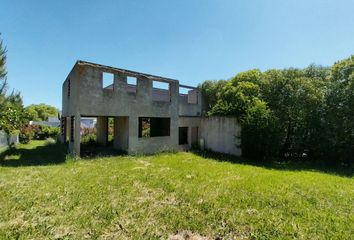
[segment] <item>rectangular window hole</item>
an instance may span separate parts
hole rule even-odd
[[[137,78],[135,77],[128,76],[127,79],[127,84],[130,85],[137,85]]]
[[[186,95],[188,94],[188,90],[189,91],[192,89],[181,87],[179,87],[179,94]]]
[[[102,79],[102,85],[103,89],[106,89],[113,90],[114,78],[114,74],[105,72],[103,72]]]
[[[167,90],[169,90],[169,83],[157,81],[153,81],[153,88]]]
[[[190,87],[186,87],[180,86],[179,88],[179,92],[180,98],[182,102],[187,102],[189,104],[198,104],[198,98],[199,92],[197,88]]]
[[[150,137],[150,129],[151,131],[150,124],[150,118],[141,117],[143,118],[139,118],[139,137]]]
[[[135,77],[128,76],[127,79],[127,92],[136,93],[137,82],[137,78]]]
[[[170,93],[170,84],[165,82],[155,81],[153,81],[153,86],[152,97],[153,101],[170,102],[171,98]]]
[[[157,118],[143,117],[139,117],[139,138],[157,137],[166,136],[170,136],[170,118]]]

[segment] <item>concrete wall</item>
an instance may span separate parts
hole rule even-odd
[[[114,147],[119,150],[127,152],[128,151],[129,141],[129,117],[115,117],[114,120]]]
[[[8,146],[7,145],[7,134],[5,132],[1,131],[0,132],[0,147]],[[11,135],[10,140],[10,144],[18,144],[19,142],[19,135],[17,134],[13,134],[15,135]]]
[[[205,146],[213,151],[237,155],[241,155],[241,149],[236,146],[240,143],[239,138],[241,129],[239,124],[235,118],[216,117],[206,118],[201,118],[202,110],[202,96],[199,90],[186,86],[181,87],[193,89],[186,94],[179,94],[179,82],[176,80],[115,68],[79,61],[75,65],[63,84],[62,93],[62,117],[69,117],[74,116],[74,142],[69,143],[70,150],[75,153],[80,153],[80,117],[115,117],[115,135],[116,139],[114,146],[129,153],[152,153],[165,150],[189,149],[197,139],[204,138]],[[155,117],[170,118],[170,136],[145,138],[139,136],[139,117]],[[179,146],[179,127],[188,127],[188,144]],[[113,84],[103,89],[103,73],[113,74]],[[159,81],[169,84],[169,90],[153,88],[153,81]],[[98,128],[102,135],[97,139],[104,141],[106,132],[105,125]],[[136,85],[128,84],[127,77],[136,77]],[[67,121],[66,131],[69,137],[70,121]],[[70,81],[70,96],[68,96],[69,83]]]
[[[201,119],[201,126],[200,137],[204,139],[205,148],[213,151],[218,152],[235,155],[237,156],[241,156],[241,148],[237,146],[239,146],[241,142],[240,138],[241,136],[241,126],[236,118],[228,117],[206,117]]]
[[[137,79],[136,93],[130,91],[132,86],[127,85],[127,76],[122,73],[111,71],[114,76],[114,83],[112,89],[104,89],[102,86],[102,74],[110,70],[88,65],[76,65],[68,77],[70,78],[71,92],[70,97],[67,97],[67,80],[63,87],[63,115],[74,115],[78,112],[83,116],[129,116],[133,115],[168,116],[177,116],[178,100],[178,81],[169,81],[171,92],[171,100],[167,102],[165,97],[161,98],[161,101],[153,101],[152,91],[153,93],[152,82],[155,79],[138,76]]]
[[[179,116],[201,116],[202,110],[202,95],[199,90],[200,89],[195,89],[190,91],[189,90],[188,94],[180,94],[179,97]]]
[[[80,116],[85,117],[128,117],[125,125],[128,129],[124,132],[129,135],[127,149],[127,153],[149,153],[166,149],[173,150],[178,149],[178,125],[179,81],[170,79],[166,80],[160,77],[123,70],[116,70],[112,68],[78,61],[63,84],[62,94],[63,98],[62,102],[63,106],[62,114],[64,117],[75,116],[78,120]],[[164,137],[138,138],[138,133],[139,127],[138,121],[139,117],[159,117],[170,118],[171,122],[170,127],[170,136]],[[112,87],[103,88],[103,73],[112,73],[114,81]],[[153,88],[153,81],[157,81],[164,82],[169,84],[169,91],[159,90]],[[127,84],[127,76],[136,77],[137,81],[136,86],[131,86]],[[68,96],[68,92],[69,78],[70,80],[70,96]],[[155,96],[160,92],[164,92],[159,96]],[[78,139],[73,141],[80,141],[80,137]],[[78,130],[75,130],[76,137]],[[70,146],[75,146],[71,143]]]

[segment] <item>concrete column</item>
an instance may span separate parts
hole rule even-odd
[[[129,139],[129,117],[115,117],[114,120],[114,148],[115,148],[119,150],[128,151]]]
[[[152,101],[152,80],[144,77],[138,77],[137,80],[137,96],[138,100],[143,101],[149,103]]]
[[[71,132],[70,133],[71,129],[71,117],[66,117],[66,135],[65,142],[69,141],[70,143],[70,138],[71,134],[70,136]]]
[[[128,147],[128,154],[132,154],[136,153],[138,145],[138,141],[139,125],[138,116],[136,115],[131,115],[128,117],[129,127],[128,125],[129,130]]]
[[[171,143],[173,144],[173,148],[178,148],[178,121],[179,117],[178,115],[178,111],[179,105],[178,107],[179,89],[179,85],[178,81],[177,81],[170,83],[171,104],[170,107],[171,127],[170,131]]]
[[[175,105],[178,105],[179,95],[179,84],[176,80],[176,82],[171,82],[169,86],[170,86],[171,103]]]
[[[121,74],[114,74],[114,87],[115,91],[122,91],[126,92],[127,90],[126,91],[127,83],[127,77]]]
[[[80,114],[77,113],[75,116],[74,123],[74,147],[73,151],[74,155],[79,156],[80,156],[80,141],[81,143],[80,126],[81,118]]]
[[[97,117],[96,132],[97,142],[103,145],[107,145],[108,137],[108,117]]]

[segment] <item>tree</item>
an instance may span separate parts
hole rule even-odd
[[[242,127],[242,147],[244,156],[262,158],[275,157],[293,159],[301,159],[305,156],[310,156],[315,159],[320,158],[320,154],[326,136],[323,130],[325,126],[324,120],[326,96],[329,85],[329,68],[318,66],[312,64],[308,68],[300,69],[291,68],[280,70],[273,69],[263,72],[256,69],[240,73],[230,80],[222,82],[223,87],[218,89],[214,87],[219,83],[208,81],[202,84],[203,94],[214,94],[207,99],[211,99],[209,109],[209,115],[234,116],[240,119]]]
[[[0,39],[0,112],[3,116],[4,111],[6,98],[5,94],[6,90],[6,77],[7,73],[6,68],[6,49],[7,48],[3,47],[3,43],[2,39]],[[0,32],[0,37],[1,37],[1,33]],[[0,128],[1,130],[1,126],[0,124]]]
[[[208,88],[203,90],[204,94],[213,94],[215,95],[208,98],[213,100],[209,101],[214,104],[210,106],[209,115],[230,116],[234,116],[238,118],[242,125],[241,142],[242,151],[244,156],[249,157],[263,158],[274,155],[278,141],[277,140],[275,128],[275,119],[272,111],[268,107],[266,102],[261,99],[261,91],[262,73],[257,69],[240,73],[230,80],[229,81],[207,82],[202,85],[202,89],[206,87]],[[215,86],[220,86],[222,84],[223,88],[218,88]],[[270,136],[273,141],[268,141]]]
[[[27,107],[26,108],[27,113],[28,112],[30,120],[35,121],[47,121],[49,116],[57,116],[58,114],[58,109],[52,106],[45,104],[41,103],[43,104],[33,104]]]
[[[6,100],[0,116],[0,124],[1,130],[2,130],[7,134],[8,138],[8,144],[11,134],[12,134],[17,130],[18,130],[23,126],[27,124],[28,120],[28,116],[24,108],[22,103],[22,99],[19,93],[13,93],[9,96],[8,96]]]
[[[7,48],[3,47],[3,42],[1,38],[0,38],[0,113],[1,111],[5,101],[6,82],[6,77],[7,73],[6,68],[6,49]],[[1,33],[0,32],[0,37],[1,37]]]
[[[6,74],[7,76],[6,67],[6,48],[2,46],[4,41],[0,40],[0,81],[2,81],[0,84],[0,129],[6,133],[8,137],[8,144],[11,135],[16,130],[20,129],[20,127],[27,123],[27,114],[23,107],[22,99],[19,93],[12,92],[10,95],[6,96]]]
[[[242,124],[241,139],[242,139],[241,143],[242,151],[244,156],[259,159],[265,160],[273,157],[277,155],[279,148],[280,136],[279,132],[277,128],[277,120],[273,113],[264,101],[257,99],[252,106],[247,109],[246,114],[242,119],[241,124]]]
[[[351,57],[338,62],[333,65],[331,69],[330,85],[326,100],[325,124],[326,134],[322,150],[326,159],[331,162],[338,161],[354,165],[354,87],[354,56]]]
[[[3,47],[3,42],[1,38],[0,38],[0,80],[4,80],[5,79],[7,74],[6,67],[6,49],[7,48]],[[0,32],[0,37],[1,37],[1,33]]]
[[[260,71],[258,70],[249,70],[251,71],[243,72],[238,74],[232,79],[226,82],[215,83],[215,86],[220,86],[222,83],[222,88],[218,87],[214,89],[218,91],[216,94],[212,91],[209,92],[215,95],[216,99],[212,102],[214,103],[209,112],[209,114],[213,115],[234,116],[241,118],[246,114],[246,110],[253,105],[256,100],[259,100],[260,94],[260,88],[258,84]]]
[[[306,152],[316,153],[317,147],[308,143],[316,144],[320,133],[323,126],[321,121],[323,112],[323,106],[325,98],[325,81],[321,78],[309,77],[308,69],[303,70],[295,69],[286,69],[284,70],[270,70],[264,73],[262,88],[262,99],[268,103],[278,121],[278,130],[282,137],[279,146],[280,158],[288,157],[299,158]],[[312,72],[317,71],[316,66],[311,66]]]
[[[227,83],[227,81],[226,80],[222,80],[216,81],[207,80],[200,85],[199,88],[201,88],[202,93],[203,97],[203,108],[204,106],[206,112],[210,111],[217,102],[218,101],[219,93],[220,95],[223,88],[224,88]]]

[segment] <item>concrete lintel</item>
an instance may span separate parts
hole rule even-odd
[[[95,63],[79,60],[78,60],[76,64],[79,65],[86,65],[101,69],[107,72],[112,73],[119,73],[125,75],[123,76],[140,77],[144,77],[152,80],[155,79],[159,81],[168,82],[174,82],[179,80],[164,77],[148,74],[134,71],[107,66]]]

